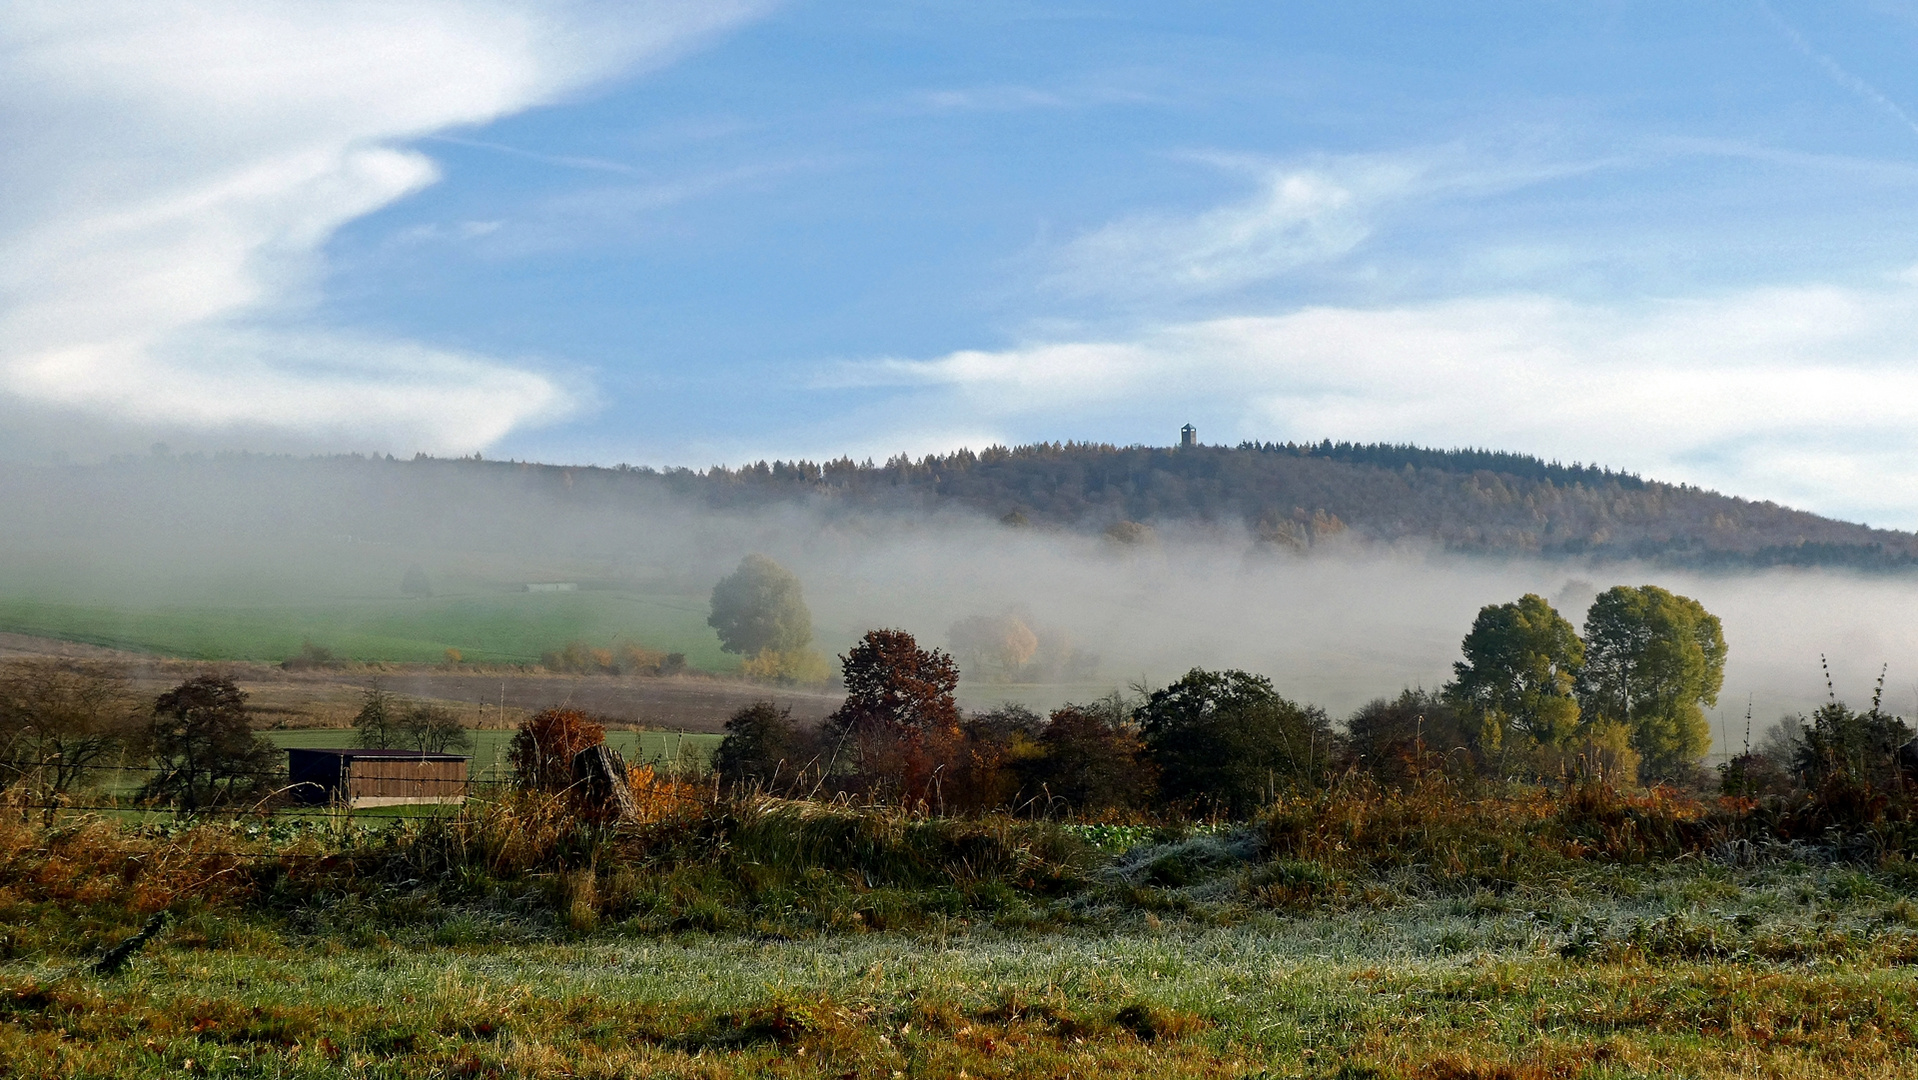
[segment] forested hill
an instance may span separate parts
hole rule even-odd
[[[967,512],[1021,527],[1103,533],[1122,543],[1198,527],[1278,550],[1344,544],[1428,543],[1459,552],[1649,560],[1688,566],[1840,566],[1879,570],[1918,569],[1918,535],[1831,520],[1813,514],[1589,466],[1556,464],[1520,454],[1373,444],[1258,444],[1180,449],[1055,443],[887,461],[776,462],[706,470],[560,466],[476,459],[235,455],[125,458],[100,466],[0,467],[0,496],[17,508],[43,508],[0,522],[0,539],[24,529],[82,537],[131,529],[138,534],[214,513],[228,530],[432,539],[436,542],[551,546],[554,530],[585,529],[592,515],[653,515],[667,502],[730,511],[802,505],[827,514]]]
[[[671,471],[659,477],[677,491],[716,503],[737,504],[814,492],[850,505],[960,505],[1016,523],[1111,531],[1117,539],[1144,535],[1130,524],[1210,523],[1236,527],[1269,544],[1303,549],[1332,540],[1429,541],[1454,551],[1641,559],[1696,566],[1830,565],[1895,570],[1918,565],[1918,535],[1884,530],[1592,466],[1559,464],[1516,453],[1326,442],[1317,444],[1267,443],[1179,449],[1055,443],[871,463],[761,463],[735,470]]]

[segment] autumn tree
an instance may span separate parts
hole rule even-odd
[[[999,616],[971,616],[957,622],[949,630],[948,637],[955,654],[966,659],[974,679],[984,674],[998,680],[1009,681],[1016,680],[1034,659],[1040,644],[1039,638],[1024,619],[1010,613]]]
[[[1339,749],[1328,719],[1321,709],[1294,703],[1279,695],[1268,678],[1239,670],[1211,671],[1195,668],[1173,684],[1152,693],[1136,712],[1147,753],[1159,770],[1164,794],[1172,800],[1241,818],[1249,815],[1278,791],[1312,784],[1325,774]]]
[[[1584,646],[1573,627],[1546,601],[1535,594],[1527,594],[1516,602],[1482,607],[1462,645],[1463,659],[1454,664],[1455,679],[1444,688],[1445,698],[1463,713],[1478,748],[1503,766],[1512,752],[1561,745],[1576,735],[1580,709],[1573,692],[1584,658]]]
[[[715,629],[725,651],[744,656],[754,667],[753,674],[804,678],[818,665],[808,647],[812,640],[811,619],[798,577],[764,555],[748,554],[734,572],[715,585],[712,593],[708,625]]]
[[[140,790],[141,799],[171,802],[185,811],[260,799],[270,795],[281,766],[281,751],[252,731],[245,702],[248,695],[227,678],[205,675],[188,680],[157,698],[141,742],[155,765],[155,774]]]
[[[953,761],[961,741],[959,710],[954,696],[960,673],[952,658],[938,649],[922,650],[912,635],[896,628],[867,631],[858,644],[840,658],[847,698],[827,719],[824,731],[834,766],[848,770],[869,789],[891,790],[910,798],[936,797],[941,771]]]
[[[572,761],[579,752],[605,742],[605,725],[592,715],[573,709],[548,708],[530,716],[521,723],[509,746],[509,760],[514,770],[515,782],[521,789],[552,792],[566,790],[573,782]]]
[[[1043,796],[1046,804],[1062,803],[1070,813],[1091,817],[1107,811],[1141,810],[1149,805],[1156,791],[1157,777],[1132,716],[1133,708],[1115,693],[1086,705],[1067,704],[1052,711],[1037,740],[1041,753],[1023,765],[1028,790]]]
[[[37,659],[10,664],[0,674],[0,788],[26,789],[43,799],[57,799],[72,790],[99,781],[101,768],[116,760],[140,732],[145,720],[122,675],[103,667],[57,659]]]
[[[1590,607],[1585,623],[1583,671],[1578,685],[1580,704],[1589,715],[1625,726],[1641,761],[1641,771],[1647,780],[1685,778],[1710,746],[1710,728],[1702,709],[1715,705],[1722,685],[1727,648],[1720,621],[1695,600],[1652,585],[1636,587],[1617,586],[1600,595]]]

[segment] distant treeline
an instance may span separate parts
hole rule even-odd
[[[1644,489],[1646,483],[1636,475],[1578,463],[1568,466],[1517,453],[1473,448],[1440,450],[1404,444],[1333,442],[1329,439],[1317,444],[1299,443],[1241,442],[1237,449],[1326,459],[1390,469],[1415,468],[1458,473],[1489,472],[1565,485],[1577,483],[1592,486],[1611,484],[1630,490]]]
[[[1833,520],[1768,502],[1751,501],[1584,464],[1565,465],[1515,453],[1475,449],[1435,450],[1403,445],[1328,443],[1262,443],[1177,449],[1066,442],[872,462],[761,462],[736,469],[676,470],[655,474],[676,492],[725,506],[811,493],[859,505],[964,506],[1016,523],[1102,531],[1126,523],[1162,525],[1186,522],[1240,526],[1273,547],[1301,549],[1331,540],[1428,541],[1458,552],[1649,560],[1688,566],[1841,566],[1885,571],[1918,564],[1918,535]]]
[[[461,459],[218,457],[125,460],[99,468],[99,487],[117,471],[195,474],[202,484],[275,472],[320,498],[350,473],[353,502],[378,504],[392,522],[456,504],[463,509],[510,490],[540,494],[579,510],[618,508],[637,497],[663,495],[712,509],[741,510],[800,502],[844,512],[966,510],[1021,525],[1108,534],[1117,542],[1138,542],[1182,525],[1234,530],[1275,552],[1327,544],[1424,542],[1462,553],[1650,561],[1701,568],[1818,566],[1900,571],[1918,563],[1918,537],[1580,463],[1567,465],[1507,451],[1325,442],[1171,448],[1056,442],[874,461],[763,461],[734,468],[576,467]]]

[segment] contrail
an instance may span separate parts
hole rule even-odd
[[[1895,118],[1914,134],[1918,134],[1918,122],[1904,109],[1869,83],[1849,71],[1830,56],[1815,49],[1801,33],[1778,13],[1767,0],[1759,0],[1758,5],[1801,54],[1818,64],[1834,81],[1859,97]]]

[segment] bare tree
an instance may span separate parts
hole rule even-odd
[[[102,767],[116,762],[127,745],[140,733],[143,713],[121,674],[101,665],[51,658],[15,662],[0,670],[0,787],[29,792],[49,803],[101,779]]]

